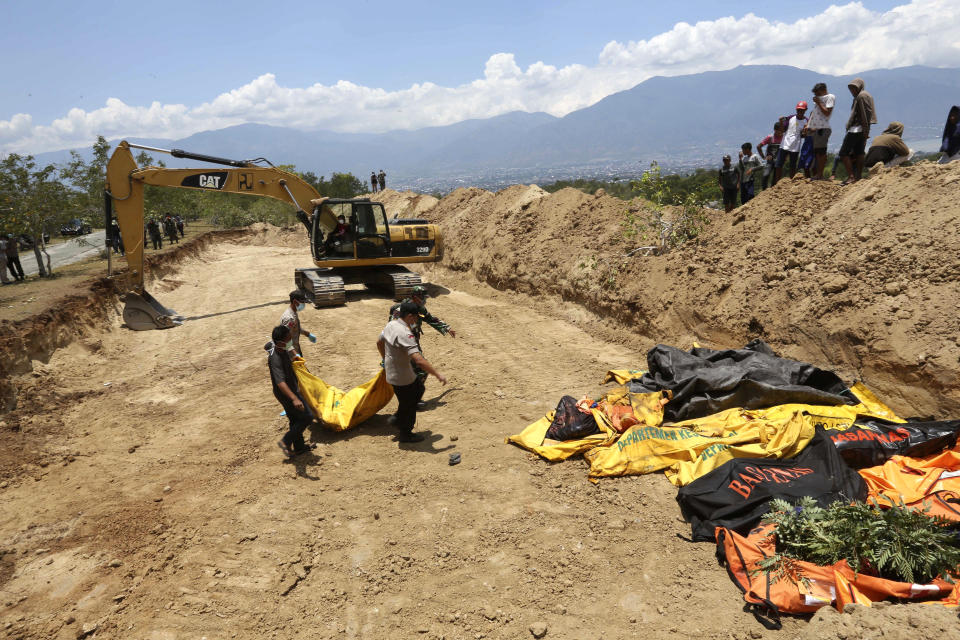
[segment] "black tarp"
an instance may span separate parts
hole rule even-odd
[[[824,508],[835,501],[864,501],[867,495],[867,486],[859,474],[845,463],[829,438],[819,431],[796,457],[787,460],[734,458],[680,489],[677,498],[684,518],[691,523],[693,539],[699,541],[713,541],[716,526],[722,526],[745,535],[769,509],[769,502],[776,497],[794,503],[804,496],[811,496]]]
[[[629,391],[640,393],[671,390],[674,396],[664,408],[664,423],[704,417],[734,407],[757,409],[791,403],[822,405],[857,404],[857,400],[838,376],[809,364],[779,357],[762,341],[754,340],[742,349],[716,350],[696,347],[688,352],[666,345],[657,345],[647,353],[648,371],[641,379],[628,382]]]
[[[583,438],[600,432],[593,414],[581,412],[577,407],[577,400],[568,395],[562,397],[556,409],[554,418],[545,435],[546,438],[563,441]]]
[[[859,469],[884,464],[892,455],[902,455],[914,457],[922,457],[938,453],[955,445],[960,431],[960,420],[938,421],[917,421],[911,420],[906,423],[896,423],[880,419],[862,417],[857,419],[853,425],[843,430],[827,430],[817,426],[834,444],[842,457],[849,466]]]

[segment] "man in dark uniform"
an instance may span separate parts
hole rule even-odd
[[[299,386],[292,364],[293,353],[290,329],[282,324],[272,330],[272,342],[268,342],[264,347],[268,354],[268,364],[274,395],[283,407],[289,422],[288,431],[277,444],[289,458],[313,450],[316,445],[304,443],[303,432],[313,419],[311,414],[299,394]]]
[[[153,218],[150,219],[146,226],[146,230],[149,234],[154,250],[162,249],[162,236],[159,223]]]
[[[455,338],[457,333],[446,323],[431,314],[426,308],[424,304],[427,295],[425,287],[417,284],[413,289],[410,297],[392,306],[390,310],[389,319],[399,318],[400,308],[403,302],[411,302],[417,306],[418,314],[415,323],[412,327],[418,347],[420,347],[420,338],[422,334],[422,323],[425,322],[432,327],[442,335],[449,335]],[[422,409],[425,405],[422,400],[425,389],[425,382],[428,374],[414,364],[414,368],[419,386],[419,394],[417,400],[417,407]]]

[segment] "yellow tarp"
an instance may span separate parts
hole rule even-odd
[[[627,430],[616,443],[608,447],[599,447],[584,454],[591,465],[590,478],[650,473],[665,470],[670,481],[679,486],[687,483],[735,457],[770,458],[790,457],[799,453],[815,433],[814,425],[798,411],[785,416],[765,416],[763,412],[732,409],[702,419],[666,426],[637,425]]]
[[[615,440],[618,434],[610,427],[607,417],[601,412],[593,409],[592,413],[601,432],[581,439],[565,441],[547,439],[545,435],[553,420],[555,412],[551,411],[541,419],[530,425],[519,434],[507,438],[505,442],[515,444],[536,454],[552,462],[558,462],[588,450],[611,443]]]
[[[367,382],[346,392],[327,384],[323,380],[309,372],[303,359],[298,359],[293,362],[293,367],[298,380],[302,397],[321,420],[326,428],[336,431],[344,431],[361,423],[368,419],[389,403],[394,394],[392,387],[386,380],[382,367],[375,376]]]
[[[734,457],[761,458],[779,458],[792,457],[801,451],[813,436],[817,425],[829,429],[846,429],[860,415],[881,418],[898,422],[904,422],[884,405],[863,384],[857,383],[850,388],[861,402],[856,405],[825,406],[796,404],[787,404],[759,410],[730,409],[702,418],[664,425],[649,424],[650,412],[636,413],[642,423],[628,429],[610,446],[596,448],[585,453],[585,458],[591,463],[590,478],[650,473],[663,470],[673,484],[682,487]]]

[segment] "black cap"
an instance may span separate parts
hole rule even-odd
[[[291,301],[305,302],[307,301],[307,297],[304,291],[300,289],[292,291],[289,295]]]
[[[399,311],[399,317],[404,317],[411,314],[419,314],[419,307],[414,302],[410,301],[405,301],[400,304]]]

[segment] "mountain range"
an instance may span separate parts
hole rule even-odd
[[[831,148],[839,147],[852,98],[845,85],[855,76],[832,76],[788,66],[763,65],[674,77],[655,77],[560,118],[544,113],[513,112],[491,118],[468,120],[447,126],[373,134],[311,131],[249,123],[217,130],[204,131],[178,140],[127,138],[134,142],[237,159],[265,157],[277,164],[293,164],[301,170],[329,176],[333,171],[349,171],[362,178],[382,168],[389,174],[389,186],[429,185],[437,182],[468,182],[473,178],[497,176],[507,183],[518,178],[546,180],[550,176],[616,172],[618,167],[645,167],[654,159],[667,168],[679,169],[718,164],[723,153],[735,153],[743,141],[757,142],[770,131],[777,116],[792,114],[798,100],[810,101],[812,85],[822,81],[836,97]],[[916,66],[859,73],[876,102],[879,123],[873,132],[878,133],[892,120],[905,123],[905,140],[919,150],[935,150],[949,107],[960,102],[960,69],[942,69]],[[40,162],[64,162],[67,151],[37,154]],[[165,157],[168,166],[192,166],[198,163]]]

